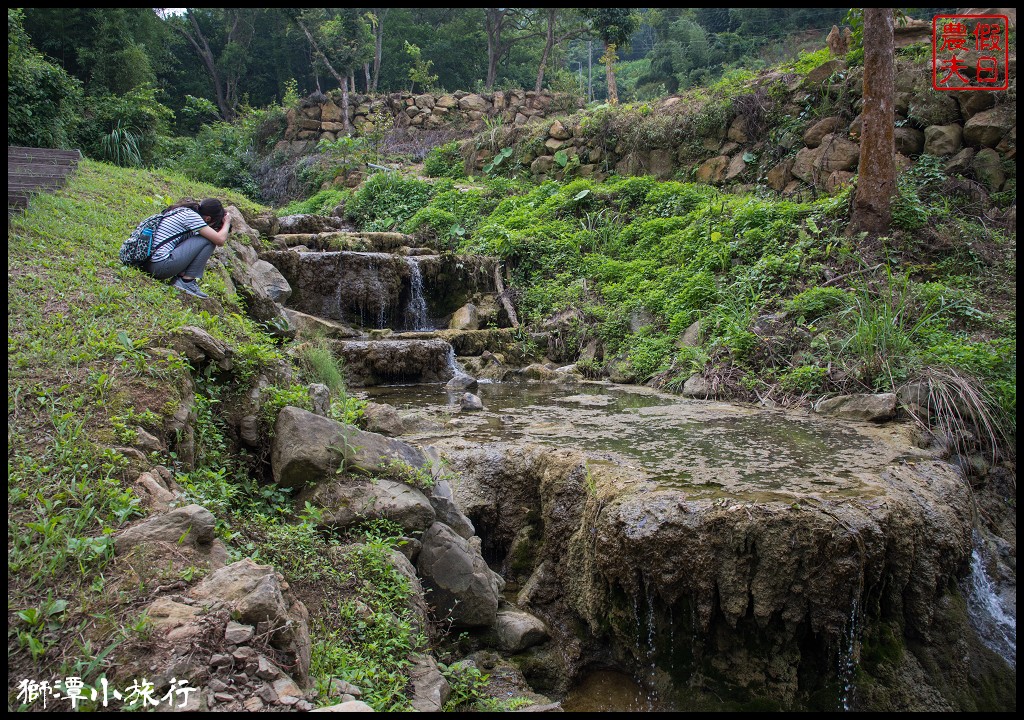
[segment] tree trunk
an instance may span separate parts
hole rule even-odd
[[[349,112],[349,94],[348,79],[343,77],[341,82],[342,98],[342,111],[343,129],[347,135],[350,131],[349,120],[348,116]]]
[[[616,46],[613,44],[608,44],[605,48],[606,77],[608,96],[608,103],[614,105],[618,104],[617,86],[614,68],[614,61],[616,57]]]
[[[487,92],[492,91],[496,79],[498,60],[503,51],[501,40],[502,31],[508,10],[497,8],[485,8],[485,29],[487,38],[488,60],[487,74],[485,88]]]
[[[181,32],[193,47],[210,75],[213,82],[217,104],[223,120],[230,121],[235,117],[234,109],[229,103],[225,93],[225,88],[217,68],[212,51],[195,18],[190,11],[186,11],[186,16],[192,29],[192,34],[186,28],[180,28]]]
[[[862,123],[860,155],[857,185],[850,225],[850,232],[886,233],[889,229],[891,220],[891,199],[896,191],[894,124],[894,28],[893,8],[864,8],[864,66]]]
[[[540,61],[535,87],[535,95],[534,102],[536,103],[541,91],[547,62],[554,43],[554,32],[557,19],[557,8],[547,8],[547,25],[546,40]]]
[[[377,20],[375,28],[375,48],[373,66],[372,86],[371,87],[373,92],[377,92],[382,56],[383,24],[385,15],[387,15],[389,8],[379,8],[374,10]]]
[[[367,61],[363,66],[365,81],[365,89],[368,95],[371,91],[371,80],[370,65]]]

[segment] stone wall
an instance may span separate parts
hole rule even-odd
[[[467,135],[483,131],[487,127],[486,118],[500,118],[503,124],[520,126],[535,118],[542,119],[555,113],[573,111],[583,107],[582,98],[544,91],[538,94],[532,91],[512,90],[480,94],[459,91],[451,93],[395,93],[374,96],[349,94],[347,131],[341,93],[311,96],[287,113],[287,125],[283,140],[278,143],[276,150],[304,151],[309,145],[323,139],[334,140],[349,133],[359,136],[372,128],[372,115],[383,111],[394,119],[394,127],[414,132],[447,128]]]
[[[600,180],[613,172],[622,175],[652,175],[661,179],[678,178],[747,189],[754,183],[764,184],[779,192],[792,193],[811,186],[831,193],[852,179],[859,163],[861,68],[847,68],[842,60],[831,60],[805,76],[765,77],[744,96],[733,97],[731,112],[708,123],[705,109],[688,104],[686,96],[673,96],[647,106],[622,107],[598,117],[581,113],[523,127],[505,129],[496,143],[488,137],[464,141],[463,149],[469,164],[479,170],[503,147],[514,147],[513,162],[538,180],[574,176]],[[922,153],[944,158],[947,171],[974,179],[989,192],[1000,191],[1007,179],[1004,162],[1015,160],[1015,107],[1008,92],[943,92],[932,90],[929,67],[906,64],[897,71],[895,133],[898,169],[907,170]]]

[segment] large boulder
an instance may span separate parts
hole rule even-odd
[[[344,460],[346,469],[375,473],[394,459],[418,469],[429,463],[421,451],[401,441],[346,425],[293,406],[287,406],[280,411],[275,426],[275,434],[271,451],[271,465],[274,481],[282,487],[299,487],[332,479]]]
[[[438,620],[451,622],[455,628],[486,627],[493,626],[496,618],[500,592],[498,580],[476,548],[470,542],[442,523],[434,523],[424,534],[422,540],[423,546],[418,559],[417,570],[428,593],[427,600],[433,607]]]
[[[963,140],[965,144],[976,148],[989,147],[995,147],[1015,126],[1015,113],[1014,108],[1003,105],[975,114],[964,126]]]
[[[190,591],[189,597],[212,609],[227,608],[238,623],[267,628],[271,644],[294,658],[295,678],[301,683],[307,682],[311,655],[311,645],[308,627],[309,614],[302,602],[292,595],[282,577],[270,566],[261,566],[247,558],[217,570]]]
[[[322,483],[306,488],[297,498],[300,504],[307,502],[324,509],[319,525],[341,531],[363,520],[386,518],[398,523],[407,533],[418,532],[430,526],[435,520],[435,512],[429,499],[420,491],[404,483],[381,478],[369,480],[347,479]]]
[[[820,414],[853,420],[880,422],[892,419],[895,414],[897,403],[897,396],[893,393],[884,393],[880,394],[862,394],[844,395],[821,400],[814,405],[814,410]]]

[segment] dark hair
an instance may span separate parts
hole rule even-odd
[[[215,230],[219,230],[223,225],[225,214],[225,210],[221,202],[215,198],[206,198],[199,205],[199,214],[204,217],[209,216],[211,219],[209,225]]]
[[[213,198],[208,198],[198,202],[191,198],[186,198],[164,209],[165,213],[173,209],[184,207],[193,210],[203,217],[211,217],[209,224],[214,230],[218,230],[222,227],[226,212],[220,200]]]

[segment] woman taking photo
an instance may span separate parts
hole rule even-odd
[[[153,247],[157,248],[143,269],[157,279],[173,279],[172,286],[189,294],[202,298],[209,297],[199,287],[197,281],[203,274],[207,261],[217,247],[224,245],[230,231],[230,221],[221,202],[214,198],[207,198],[198,203],[192,200],[184,200],[165,209],[163,218],[154,232]]]

